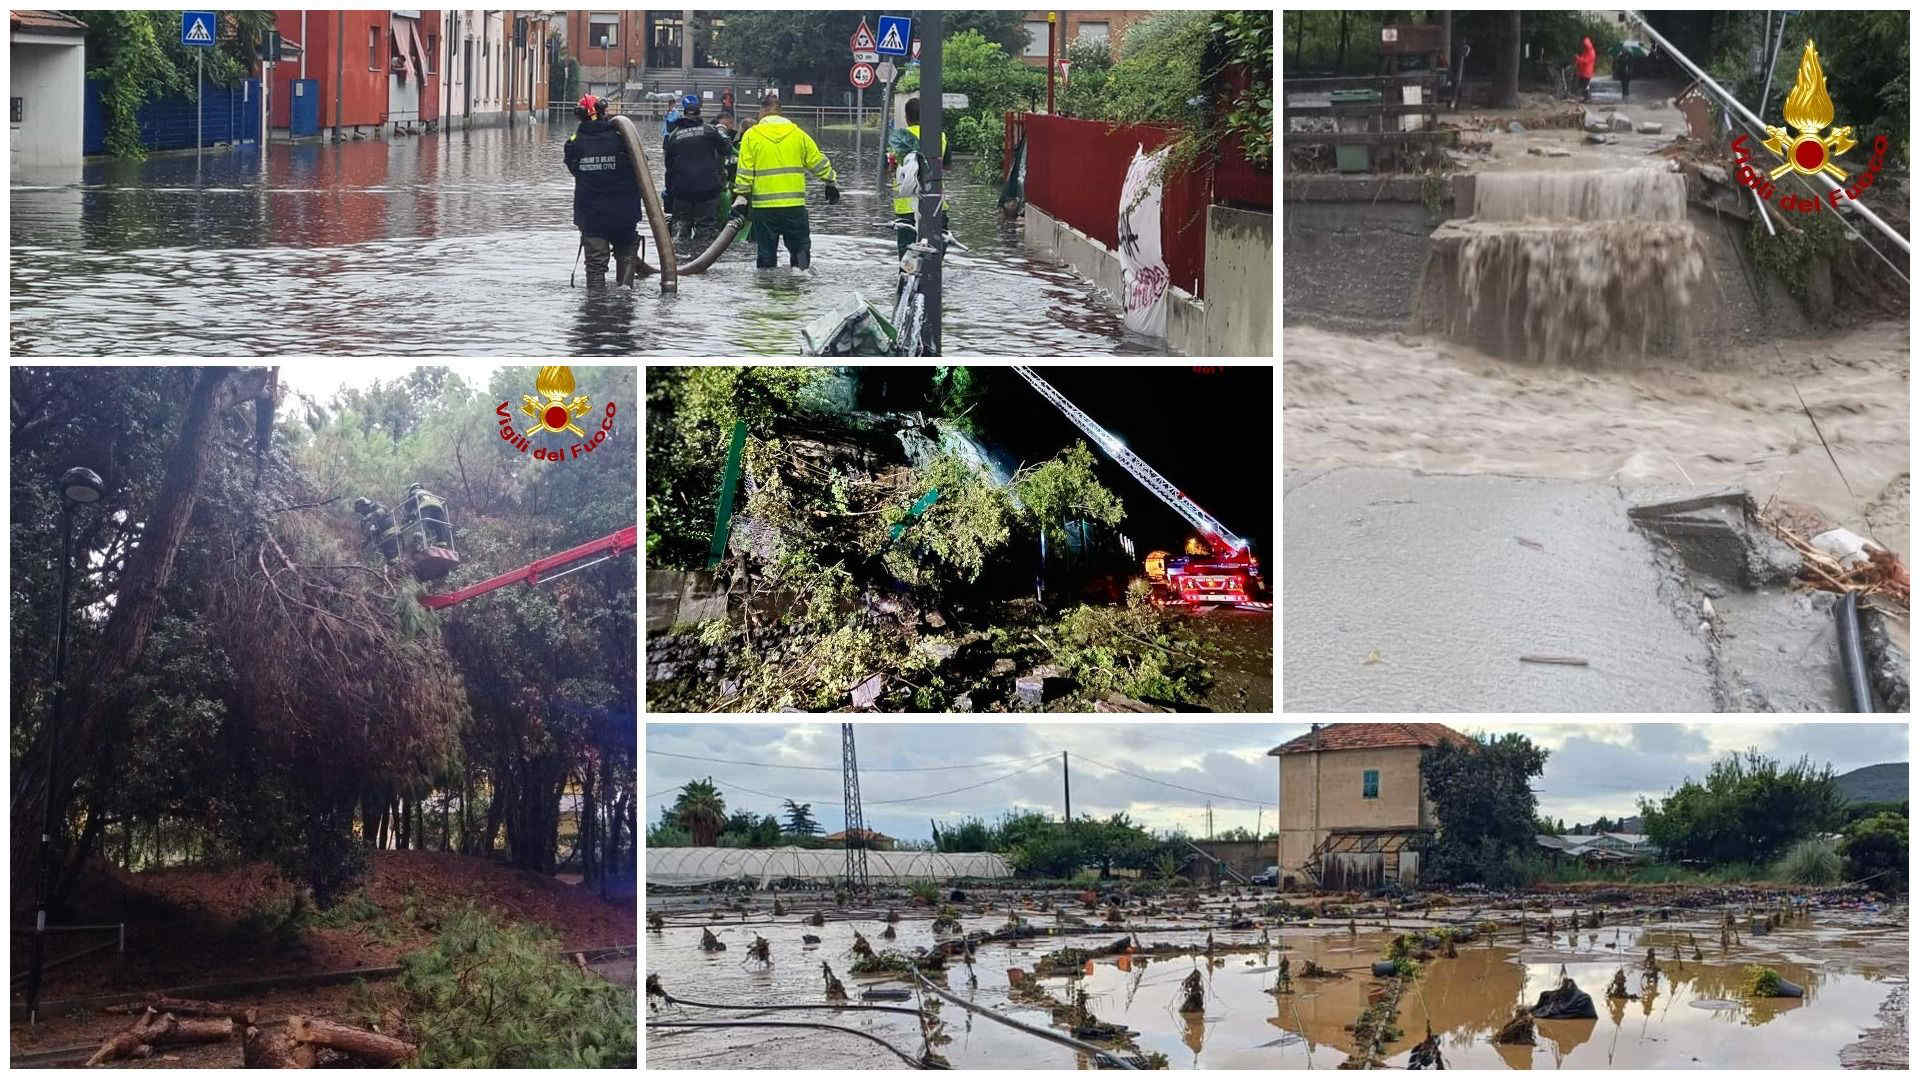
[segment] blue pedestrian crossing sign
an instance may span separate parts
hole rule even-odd
[[[911,19],[906,17],[882,15],[878,17],[878,38],[875,51],[883,55],[905,56],[909,54],[911,33]]]
[[[216,13],[211,11],[186,11],[182,13],[181,43],[186,46],[211,47],[215,45],[216,28]]]

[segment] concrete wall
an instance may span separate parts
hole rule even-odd
[[[1431,820],[1420,776],[1420,747],[1394,747],[1280,754],[1278,802],[1280,819],[1278,851],[1283,873],[1305,865],[1312,850],[1336,827],[1418,827]],[[1363,780],[1366,769],[1380,772],[1377,798],[1364,798]]]
[[[1274,864],[1272,843],[1264,841],[1246,841],[1220,842],[1195,840],[1195,845],[1212,856],[1223,861],[1244,878],[1252,878]],[[1196,881],[1231,880],[1221,873],[1216,865],[1190,852],[1181,873]]]
[[[1272,213],[1249,211],[1215,204],[1208,208],[1205,272],[1208,293],[1202,330],[1203,355],[1242,356],[1272,356],[1275,351],[1273,307],[1274,226]]]
[[[1229,254],[1222,257],[1235,265],[1262,261],[1252,253],[1258,245],[1258,226],[1243,219],[1267,217],[1265,275],[1258,284],[1236,282],[1208,274],[1209,288],[1220,289],[1225,295],[1215,302],[1203,302],[1177,286],[1169,288],[1168,349],[1175,354],[1191,356],[1274,356],[1271,289],[1271,216],[1212,206],[1209,213],[1209,268],[1213,265],[1212,231],[1215,210],[1238,216],[1227,228]],[[1122,295],[1122,267],[1117,254],[1097,240],[1029,205],[1025,209],[1025,245],[1033,251],[1070,267],[1112,297]]]
[[[83,38],[78,36],[21,34],[14,33],[10,48],[10,97],[22,99],[22,122],[10,124],[10,166],[77,166],[82,162],[84,135],[85,70]]]
[[[646,628],[649,633],[664,633],[679,625],[691,625],[727,616],[725,586],[714,574],[650,569],[646,572]]]

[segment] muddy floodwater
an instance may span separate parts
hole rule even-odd
[[[1355,1040],[1348,1028],[1385,985],[1368,970],[1401,932],[1497,921],[1501,929],[1426,961],[1401,998],[1396,1037],[1384,1044],[1384,1064],[1400,1068],[1431,1025],[1449,1068],[1835,1067],[1891,999],[1904,1012],[1908,938],[1905,909],[1817,909],[1767,934],[1720,947],[1721,909],[1607,914],[1601,929],[1567,931],[1571,908],[1553,911],[1559,930],[1549,938],[1537,911],[1522,942],[1515,912],[1451,910],[1344,919],[1264,920],[1253,930],[1227,930],[1228,906],[1216,901],[1197,913],[1130,914],[1142,944],[1204,947],[1211,933],[1216,955],[1105,956],[1070,976],[1032,974],[1040,957],[1066,946],[1097,950],[1124,935],[1121,928],[1073,927],[1102,917],[1070,902],[1065,916],[1023,909],[1030,925],[1083,932],[977,946],[974,966],[950,963],[942,985],[990,1013],[1062,1032],[1047,1005],[1011,988],[1008,969],[1018,969],[1060,1005],[1082,993],[1092,1016],[1135,1033],[1126,1053],[1163,1054],[1172,1068],[1333,1068],[1346,1060]],[[649,1001],[648,1021],[798,1020],[857,1027],[916,1057],[925,1049],[914,1015],[856,1011],[865,991],[912,987],[904,978],[862,978],[849,974],[856,930],[878,950],[912,951],[935,943],[927,911],[902,902],[855,913],[809,893],[776,919],[763,898],[744,912],[716,914],[713,902],[680,897],[649,903],[669,924],[646,934],[645,966],[676,999],[730,1005],[824,1003],[823,961],[846,984],[853,1008],[761,1013]],[[904,1067],[888,1050],[843,1032],[793,1029],[651,1027],[646,1034],[647,1063],[656,1068],[829,1068]],[[933,1050],[957,1068],[1089,1068],[1091,1056],[995,1022],[950,1003],[939,1003]],[[1539,1021],[1534,1045],[1495,1045],[1491,1037],[1515,1012],[1560,983],[1563,973],[1594,999],[1597,1019]],[[1743,968],[1763,963],[1806,990],[1800,999],[1754,999],[1742,988]],[[1008,903],[997,896],[988,915],[961,903],[965,932],[999,930],[1007,921]],[[1183,1015],[1181,985],[1195,971],[1202,972],[1205,1012]],[[770,942],[773,965],[766,969],[745,955],[757,933]],[[1623,968],[1634,998],[1608,1000],[1605,988]],[[1290,963],[1293,993],[1271,994],[1282,957]],[[711,927],[727,949],[710,953],[700,948],[701,926]],[[885,907],[902,911],[893,942],[883,939]],[[1641,968],[1649,946],[1657,951],[1659,974],[1648,981]],[[1340,978],[1302,978],[1308,960]],[[817,909],[829,920],[819,928],[803,922]],[[867,1002],[913,1009],[915,999]]]
[[[801,326],[856,292],[890,309],[897,275],[889,192],[882,189],[877,130],[857,140],[850,132],[815,133],[841,176],[842,203],[826,207],[816,187],[810,194],[813,272],[757,271],[745,236],[709,274],[682,279],[678,296],[661,297],[656,286],[590,292],[569,283],[578,248],[562,151],[573,122],[361,142],[246,147],[55,170],[13,170],[10,194],[10,346],[15,354],[117,354],[704,355],[797,353]],[[947,184],[956,238],[970,250],[951,252],[946,264],[945,351],[954,354],[1054,355],[1164,352],[1162,343],[1127,333],[1118,310],[1099,290],[1062,268],[1026,257],[1017,225],[1000,218],[997,185],[973,177],[968,159],[958,157]],[[640,124],[659,174],[658,122]]]

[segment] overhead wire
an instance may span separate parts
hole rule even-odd
[[[905,798],[884,800],[863,800],[863,806],[896,805],[922,801],[990,785],[1037,768],[1048,763],[1053,756],[1049,754],[1037,758],[1021,768],[983,781],[950,789]],[[799,801],[791,796],[777,795],[723,779],[715,783],[771,799]],[[816,804],[828,806],[845,805],[842,801],[823,798],[807,799],[809,805]]]
[[[1052,750],[1041,754],[998,761],[984,761],[976,763],[913,767],[877,767],[861,766],[861,773],[924,772],[984,768],[1016,764],[1054,755]],[[795,770],[841,772],[842,766],[793,765],[708,757],[648,749],[646,754],[712,763]]]
[[[1131,771],[1081,754],[1080,759],[1091,764],[1144,781],[1167,787],[1249,805],[1270,806],[1275,804],[1267,801],[1245,799],[1244,797],[1194,788],[1158,779]]]

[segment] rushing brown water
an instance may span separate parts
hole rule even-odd
[[[1687,222],[1685,181],[1678,173],[1649,169],[1594,172],[1492,173],[1475,176],[1473,217],[1447,223],[1435,232],[1427,274],[1448,274],[1452,291],[1444,303],[1446,333],[1455,340],[1486,343],[1497,353],[1536,362],[1605,367],[1617,358],[1684,350],[1690,334],[1689,310],[1705,271],[1705,249],[1694,227]]]

